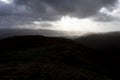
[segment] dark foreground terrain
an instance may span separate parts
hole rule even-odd
[[[113,74],[113,73],[117,73],[119,68],[119,63],[120,59],[118,55],[114,54],[114,50],[109,51],[105,50],[99,50],[85,46],[83,44],[76,42],[75,41],[63,38],[58,38],[39,36],[15,36],[17,37],[13,37],[0,40],[0,80],[112,80]],[[117,74],[116,76],[113,77],[117,77]]]

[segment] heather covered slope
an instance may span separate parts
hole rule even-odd
[[[15,36],[17,37],[13,37],[0,40],[0,50],[1,48],[0,55],[0,76],[1,80],[7,79],[24,80],[31,80],[29,79],[36,80],[82,80],[112,80],[112,71],[114,71],[111,66],[114,64],[110,62],[113,60],[108,58],[110,57],[107,55],[105,56],[99,52],[95,51],[97,50],[92,49],[80,44],[68,39],[62,38],[47,37],[41,36]]]

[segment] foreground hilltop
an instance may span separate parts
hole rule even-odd
[[[42,36],[17,36],[13,37],[0,40],[0,50],[1,48],[0,55],[0,78],[3,79],[13,79],[17,80],[20,79],[24,80],[28,79],[37,80],[35,79],[42,80],[88,80],[112,80],[112,72],[116,70],[111,67],[113,65],[112,61],[113,59],[109,55],[105,53],[101,55],[101,52],[97,52],[97,50],[92,49],[72,40],[67,39],[63,38],[46,37]]]

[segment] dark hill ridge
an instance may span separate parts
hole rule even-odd
[[[60,36],[65,34],[65,32],[63,31],[47,30],[45,29],[38,29],[40,30],[34,29],[0,29],[0,39],[1,39],[9,37],[17,36],[24,35],[22,36],[27,35],[38,35],[51,36]]]
[[[82,44],[91,48],[98,49],[99,50],[104,49],[108,49],[106,48],[110,49],[111,47],[111,50],[116,49],[120,49],[120,32],[111,32],[109,33],[94,34],[90,34],[89,36],[89,34],[85,36],[82,36],[76,39],[75,41],[76,41]]]
[[[15,36],[19,36],[24,35],[22,36],[27,35],[40,35],[54,37],[58,37],[62,36],[63,37],[69,37],[67,38],[71,37],[71,33],[73,35],[79,34],[77,33],[73,33],[72,31],[72,33],[68,31],[69,32],[65,31],[54,30],[42,29],[0,29],[0,39],[11,37]],[[73,38],[73,37],[72,36],[72,38]]]
[[[113,67],[111,67],[115,64],[116,60],[118,63],[118,60],[112,56],[114,54],[112,53],[110,54],[102,53],[98,51],[87,47],[71,40],[63,38],[46,37],[42,36],[17,36],[13,37],[0,40],[0,50],[1,48],[0,55],[0,75],[4,75],[2,76],[0,76],[0,78],[13,79],[19,79],[21,78],[22,80],[31,79],[36,80],[37,78],[41,80],[54,80],[54,78],[56,78],[55,80],[81,80],[112,80],[113,75],[112,74],[113,72],[117,72],[119,70],[117,70],[119,66],[117,68],[116,65]]]
[[[99,54],[96,54],[96,59],[97,59],[96,61],[100,60],[101,57],[103,60],[103,61],[107,61],[107,62],[112,64],[111,70],[113,70],[112,74],[113,73],[120,72],[119,68],[120,66],[120,32],[110,32],[110,33],[94,34],[92,34],[80,37],[77,39],[75,41],[83,45],[93,49],[97,51],[95,52]],[[107,63],[106,65],[108,65]]]
[[[88,49],[88,48],[82,45],[80,45],[76,43],[71,40],[63,38],[46,37],[42,36],[17,36],[13,37],[0,40],[0,79],[12,79],[19,80],[17,79],[27,80],[33,79],[32,80],[40,79],[38,80],[74,80],[72,79],[76,80],[83,79],[81,80],[88,79],[100,79],[109,80],[109,78],[107,78],[107,76],[102,75],[93,71],[85,69],[82,69],[82,67],[84,67],[88,65],[91,67],[93,66],[91,65],[89,65],[88,61],[83,58],[85,54],[78,54],[81,53],[85,53]],[[93,77],[91,77],[87,75],[88,73],[92,76]],[[80,65],[81,67],[81,68],[78,66],[76,65]],[[79,58],[82,57],[81,59]]]
[[[106,54],[113,57],[110,58],[113,58],[114,56],[114,60],[116,58],[117,60],[120,56],[120,32],[112,32],[110,33],[96,34],[86,35],[88,36],[83,36],[75,40],[77,42],[85,46],[93,49],[97,51],[98,53],[99,51],[102,57],[104,53],[105,54]]]
[[[74,42],[71,40],[63,38],[48,37],[37,35],[31,35],[27,36],[16,36],[8,38],[7,38],[0,40],[0,47],[2,50],[7,49],[11,49],[9,50],[15,49],[19,49],[17,50],[22,49],[26,49],[39,47],[43,47],[52,45],[61,46],[65,46],[70,48],[71,46],[71,48],[74,47],[81,47],[81,51],[83,49],[87,49],[85,46],[77,44],[78,43]]]

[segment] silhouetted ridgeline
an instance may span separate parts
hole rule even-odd
[[[96,50],[96,58],[97,60],[95,61],[102,60],[103,60],[103,63],[107,64],[105,65],[112,64],[111,66],[108,66],[112,68],[110,69],[112,72],[113,73],[120,72],[119,68],[120,66],[120,32],[112,32],[110,33],[96,34],[86,35],[88,36],[83,36],[75,40],[77,42],[85,46],[93,49]]]
[[[81,67],[88,65],[87,60],[85,61],[79,58],[85,55],[85,54],[83,55],[78,53],[84,53],[89,49],[81,45],[80,45],[70,40],[63,38],[46,37],[42,36],[17,36],[9,38],[8,38],[0,40],[0,67],[0,76],[1,74],[0,78],[7,79],[16,79],[16,80],[20,79],[24,80],[29,79],[51,80],[49,79],[54,80],[55,77],[57,79],[55,80],[60,80],[58,79],[64,80],[68,79],[69,80],[71,79],[71,76],[73,76],[72,80],[73,79],[77,80],[77,78],[80,79],[87,79],[91,77],[87,76],[88,73],[95,78],[97,77],[99,79],[100,77],[104,78],[108,80],[108,79],[106,76],[102,75],[97,76],[97,74],[92,71],[89,72],[89,70],[85,70],[74,65],[78,65],[81,64]],[[81,60],[79,63],[79,59]],[[93,66],[91,65],[90,65],[91,67]],[[76,76],[74,75],[77,74]],[[82,73],[81,71],[82,69]]]
[[[79,46],[79,44],[78,44],[75,42],[74,42],[71,40],[63,38],[58,38],[50,37],[46,37],[38,35],[30,35],[28,36],[16,36],[8,38],[2,39],[0,41],[0,46],[2,50],[6,50],[7,49],[11,50],[14,49],[12,50],[19,49],[17,50],[22,49],[26,49],[40,47],[45,47],[50,45],[63,46],[71,47],[72,49],[73,46],[78,47],[78,46],[81,47],[82,50],[84,47],[83,45]]]
[[[120,48],[120,32],[110,32],[112,33],[108,33],[96,34],[90,34],[89,36],[89,34],[85,36],[82,36],[76,39],[75,41],[76,41],[82,44],[91,48],[98,49],[96,50],[107,49],[108,47],[109,50],[118,49]]]
[[[61,80],[87,80],[112,80],[113,74],[111,73],[115,72],[113,73],[119,72],[119,63],[120,59],[118,55],[116,56],[114,52],[114,50],[110,52],[107,52],[107,51],[103,49],[101,50],[95,49],[85,44],[83,44],[84,42],[82,41],[91,40],[89,37],[84,39],[79,39],[79,40],[84,40],[79,42],[81,43],[76,42],[78,39],[75,41],[76,40],[71,40],[63,38],[48,37],[40,36],[16,36],[14,37],[8,38],[0,40],[0,50],[1,48],[0,55],[0,62],[1,68],[0,73],[4,73],[4,76],[0,76],[0,78],[12,79],[16,78],[15,79],[20,78],[20,75],[24,80],[28,79],[33,79],[50,80],[48,79],[54,80],[54,78],[56,78],[56,80],[62,79]]]
[[[68,38],[70,34],[71,36],[71,32],[61,31],[52,30],[40,29],[0,29],[0,39],[7,38],[8,37],[19,36],[24,35],[22,36],[27,35],[39,35],[48,36],[55,37],[64,36],[68,36]],[[73,35],[76,33],[72,33]]]

